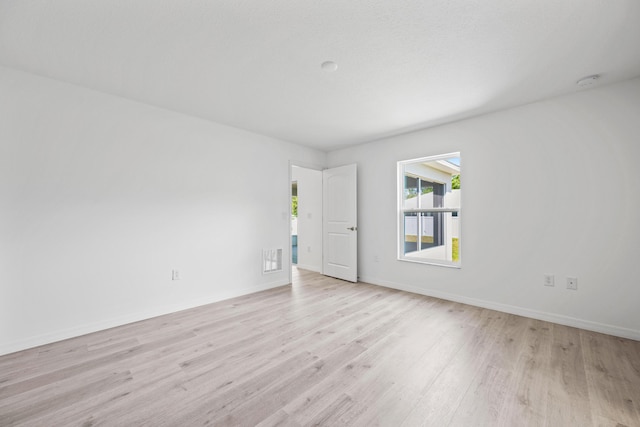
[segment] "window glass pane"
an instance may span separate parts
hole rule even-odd
[[[455,216],[451,214],[451,252],[453,262],[460,262],[460,250],[459,252],[460,244],[460,217],[459,212],[455,212]]]
[[[414,209],[418,208],[418,180],[417,178],[405,175],[404,177],[403,200],[403,209]]]
[[[403,253],[405,254],[417,251],[417,245],[418,223],[418,215],[415,213],[404,213],[404,246]]]
[[[426,194],[433,193],[434,189],[434,183],[423,180],[420,180],[421,188],[421,194]]]
[[[442,183],[435,183],[433,184],[434,198],[434,207],[444,207],[445,185]]]
[[[420,197],[419,206],[415,206],[424,209],[444,207],[444,192],[445,184],[433,182],[422,179],[418,179]]]
[[[405,228],[405,256],[418,260],[430,259],[444,261],[459,262],[459,256],[460,233],[459,224],[459,216],[454,217],[451,212],[424,212],[416,214],[417,218],[410,220],[410,228]],[[418,228],[417,233],[420,233],[419,246],[419,251],[414,234],[416,232],[414,227]],[[407,222],[407,216],[412,214],[405,214],[405,225]]]
[[[436,246],[442,245],[442,221],[443,213],[421,213],[421,249],[425,249]]]

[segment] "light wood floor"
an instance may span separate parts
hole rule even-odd
[[[67,426],[195,426],[199,425],[262,426],[352,425],[357,426],[640,426],[640,342],[623,339],[361,283],[353,284],[302,271],[296,272],[295,284],[0,357],[0,425]]]

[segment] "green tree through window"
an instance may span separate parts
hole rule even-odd
[[[452,189],[460,189],[460,174],[458,174],[453,176],[452,177]]]

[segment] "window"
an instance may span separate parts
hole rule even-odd
[[[461,239],[460,226],[461,215],[460,202],[461,194],[460,183],[461,179],[460,152],[422,158],[398,162],[398,260],[456,267],[460,267],[461,263],[460,243]]]

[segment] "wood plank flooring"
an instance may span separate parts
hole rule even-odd
[[[352,284],[301,270],[294,272],[294,284],[124,326],[0,357],[0,426],[377,426],[640,426],[640,342],[628,340],[362,283]]]

